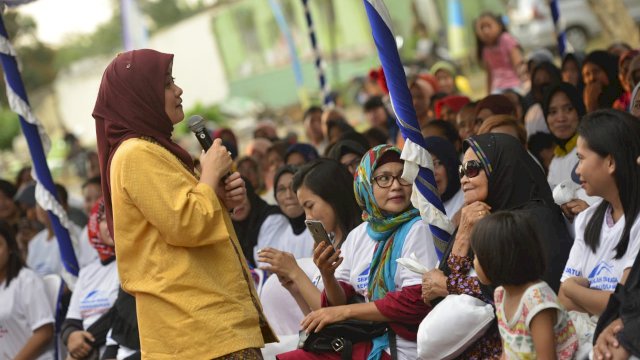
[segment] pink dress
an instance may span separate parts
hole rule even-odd
[[[514,37],[507,32],[503,32],[498,39],[497,44],[490,46],[484,46],[482,53],[482,58],[489,70],[491,75],[491,94],[503,90],[513,88],[518,88],[522,85],[520,79],[515,69],[517,64],[513,64],[511,60],[511,51],[519,46]]]

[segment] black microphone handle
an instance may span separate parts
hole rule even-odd
[[[201,146],[205,151],[206,152],[213,145],[213,141],[205,129],[202,130],[195,133],[197,139]]]

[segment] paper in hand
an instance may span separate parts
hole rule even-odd
[[[421,275],[429,271],[425,266],[420,263],[415,254],[416,253],[412,253],[408,258],[400,258],[396,260],[399,264],[403,266],[409,270]]]

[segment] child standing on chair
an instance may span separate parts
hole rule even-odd
[[[577,351],[578,339],[575,329],[565,309],[558,303],[557,296],[547,283],[541,280],[545,270],[545,261],[540,239],[531,223],[524,215],[515,212],[498,212],[480,220],[474,228],[471,238],[471,246],[475,255],[474,266],[481,284],[496,286],[494,294],[497,321],[503,344],[503,359],[571,359]]]

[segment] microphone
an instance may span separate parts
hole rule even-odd
[[[206,151],[213,145],[213,141],[210,136],[205,126],[205,120],[202,116],[198,115],[192,115],[188,120],[188,127],[195,135],[202,148]]]
[[[208,131],[205,126],[205,120],[202,116],[198,115],[192,115],[188,120],[188,126],[190,130],[194,133],[198,141],[206,153],[213,144],[213,141]],[[222,177],[221,181],[224,182],[231,174],[231,170],[227,174]],[[232,152],[228,152],[230,157]]]

